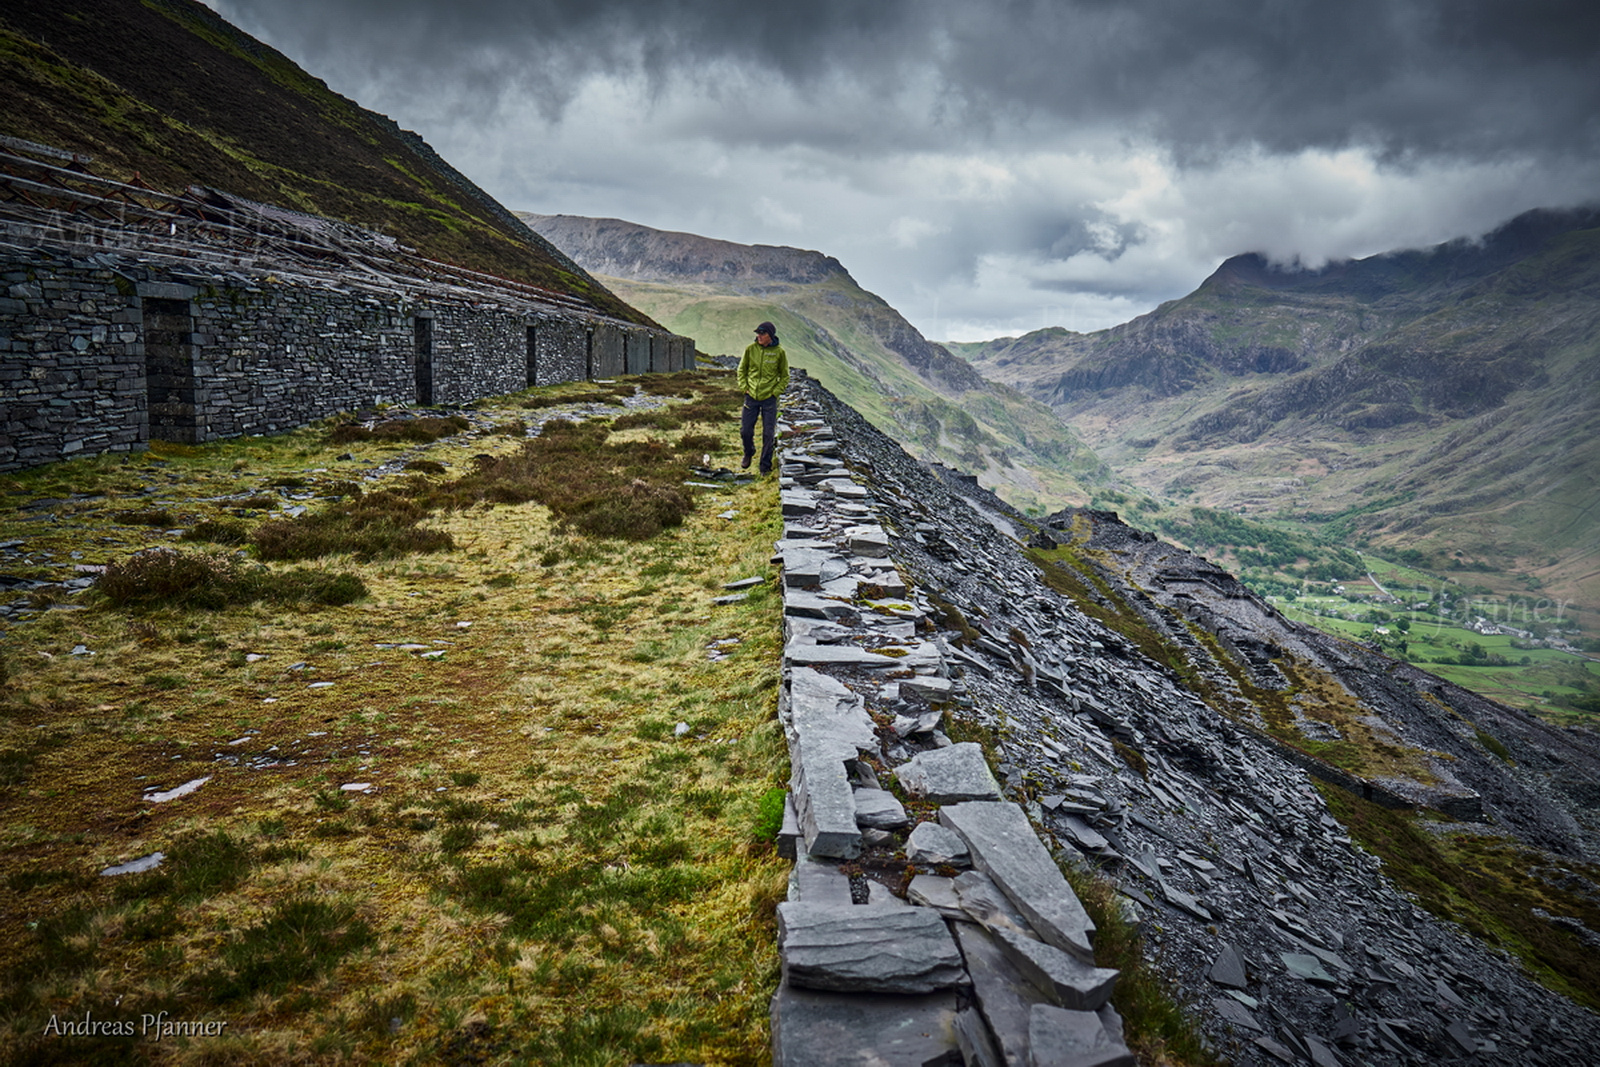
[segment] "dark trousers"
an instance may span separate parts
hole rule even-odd
[[[762,442],[759,465],[760,473],[769,473],[773,468],[777,411],[777,396],[758,401],[746,394],[741,415],[741,437],[746,463],[754,454],[754,425],[759,414],[762,425]]]

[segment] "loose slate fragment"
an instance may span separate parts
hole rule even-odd
[[[1078,847],[1087,852],[1096,852],[1107,848],[1109,844],[1106,838],[1092,828],[1080,817],[1070,814],[1061,817],[1059,821],[1062,827]]]
[[[784,983],[773,998],[771,1011],[774,1067],[815,1067],[819,1064],[857,1065],[879,1067],[960,1067],[962,1060],[956,1037],[956,995],[949,991],[916,996],[830,993],[798,988]]]
[[[1212,965],[1209,974],[1212,981],[1226,988],[1243,989],[1249,984],[1244,962],[1237,949],[1230,945],[1225,945]]]
[[[992,931],[996,944],[1015,967],[1038,989],[1064,1007],[1079,1011],[1094,1012],[1108,1002],[1114,990],[1119,971],[1087,964],[1054,947],[1010,929],[1000,928]]]
[[[1004,1063],[980,1014],[974,1008],[968,1007],[958,1012],[955,1021],[956,1036],[965,1067],[1004,1067]]]
[[[903,805],[889,792],[881,789],[864,788],[853,791],[858,826],[882,829],[895,829],[905,826],[909,821]]]
[[[785,902],[778,905],[779,943],[785,977],[792,985],[840,992],[925,993],[966,984],[960,955],[943,919],[934,911],[917,908],[896,909]]]
[[[1226,1021],[1238,1027],[1258,1033],[1264,1033],[1265,1029],[1255,1018],[1245,1006],[1230,998],[1213,999],[1213,1006]]]
[[[958,835],[935,822],[929,821],[918,824],[912,831],[906,842],[906,856],[910,862],[937,865],[966,866],[970,864],[970,854],[965,843]]]
[[[999,800],[999,787],[988,767],[980,746],[973,742],[965,742],[921,753],[896,769],[896,777],[912,796],[943,804],[972,800]]]
[[[151,854],[105,868],[100,872],[102,876],[117,876],[134,873],[140,873],[154,869],[164,861],[165,853],[158,851]]]
[[[1031,1009],[1028,1028],[1029,1063],[1034,1067],[1135,1067],[1137,1060],[1127,1047],[1107,1033],[1097,1015],[1092,1012],[1070,1010],[1047,1004],[1036,1004]]]
[[[797,842],[797,858],[790,875],[788,900],[801,902],[851,905],[853,901],[849,877],[842,872],[837,864],[826,859],[810,856],[802,840]]]
[[[1337,986],[1337,981],[1323,967],[1321,961],[1316,957],[1308,954],[1280,953],[1280,957],[1288,970],[1293,974],[1312,984],[1330,987]]]
[[[907,888],[907,897],[912,903],[933,909],[946,919],[966,921],[970,918],[966,911],[962,908],[955,890],[953,879],[931,874],[917,874]]]
[[[1165,900],[1174,906],[1196,918],[1206,922],[1212,921],[1215,917],[1193,896],[1176,889],[1163,880],[1159,884]]]
[[[992,931],[1001,928],[1011,929],[1030,936],[1036,936],[1026,917],[1017,909],[993,880],[981,872],[967,871],[953,879],[953,887],[960,904],[967,917]]]
[[[1477,1043],[1468,1026],[1459,1020],[1450,1023],[1445,1030],[1448,1035],[1463,1052],[1470,1055],[1477,1051]]]
[[[1032,828],[1019,805],[1007,802],[969,802],[942,807],[939,821],[962,836],[972,853],[974,866],[991,877],[1043,940],[1091,965],[1094,961],[1092,942],[1094,924]]]

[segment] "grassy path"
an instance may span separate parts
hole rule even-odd
[[[702,489],[682,523],[641,541],[582,537],[539,502],[435,510],[421,527],[449,534],[453,549],[367,561],[336,555],[310,566],[359,577],[367,595],[346,605],[261,601],[217,609],[115,609],[99,597],[35,593],[40,609],[5,624],[0,721],[0,934],[12,948],[0,984],[0,1058],[9,1062],[283,1063],[288,1062],[758,1062],[767,1054],[766,1005],[777,971],[770,905],[783,894],[787,868],[757,836],[761,796],[787,777],[776,721],[780,597],[761,586],[742,604],[713,606],[724,581],[767,574],[778,525],[775,482]],[[398,475],[382,484],[445,485],[482,454],[509,455],[519,439],[470,431],[431,444],[329,442],[325,426],[285,436],[60,465],[1,481],[0,540],[24,540],[12,571],[43,574],[73,552],[98,565],[177,538],[136,521],[131,506],[169,513],[179,527],[264,519],[239,499],[303,495],[313,515],[356,469],[389,458],[444,463],[444,473]],[[680,436],[647,424],[613,434],[613,440],[691,441],[727,466],[737,446],[732,424],[704,406],[723,391],[715,378],[694,382],[701,417]],[[213,1035],[152,1034],[145,1016],[226,1025]],[[104,877],[101,869],[160,851],[165,860],[152,871]],[[478,413],[479,426],[529,415],[514,396]],[[86,1017],[133,1034],[60,1033]],[[192,792],[159,804],[147,795],[204,779]],[[22,505],[50,495],[52,523]]]

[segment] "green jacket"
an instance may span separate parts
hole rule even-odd
[[[787,387],[789,376],[787,357],[780,343],[764,348],[757,343],[751,343],[744,352],[737,371],[737,382],[740,390],[755,400],[764,400],[778,395]]]

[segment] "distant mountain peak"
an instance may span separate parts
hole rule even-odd
[[[809,283],[835,276],[850,277],[838,260],[819,252],[783,246],[739,244],[681,232],[660,230],[619,219],[517,213],[528,225],[592,273],[638,281],[692,281],[728,285],[759,282]]]
[[[1325,289],[1334,286],[1373,295],[1442,284],[1462,283],[1487,276],[1533,254],[1567,233],[1600,227],[1600,203],[1566,208],[1538,208],[1522,213],[1478,237],[1460,237],[1425,248],[1392,250],[1361,259],[1335,259],[1314,270],[1275,262],[1258,252],[1236,255],[1224,261],[1199,289],[1228,290],[1240,284],[1277,291]]]

